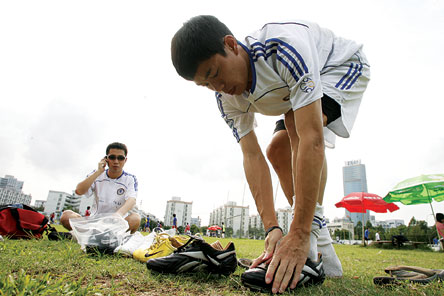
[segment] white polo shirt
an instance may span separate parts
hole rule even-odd
[[[132,197],[137,199],[138,186],[138,182],[135,176],[124,171],[123,171],[121,176],[115,179],[109,178],[107,174],[108,170],[106,170],[100,175],[99,175],[85,195],[90,196],[94,195],[94,202],[91,211],[91,215],[102,213],[115,213],[118,209],[122,207],[125,202],[128,198]],[[88,176],[92,175],[95,171],[92,171]]]

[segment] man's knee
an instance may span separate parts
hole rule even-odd
[[[269,145],[267,146],[266,153],[268,159],[273,165],[273,166],[277,165],[282,161],[287,161],[288,158],[291,157],[291,152],[289,144],[289,140],[286,131],[279,131],[273,138]]]
[[[63,212],[61,218],[60,217],[60,222],[63,226],[69,230],[72,230],[71,225],[70,227],[69,219],[74,218],[78,218],[82,216],[70,210],[67,210]]]
[[[132,233],[136,231],[139,228],[141,219],[140,215],[136,213],[132,213],[126,217],[125,220],[127,220],[128,224],[129,224],[129,228],[131,232]]]

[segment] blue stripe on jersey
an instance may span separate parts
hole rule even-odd
[[[335,86],[336,88],[340,88],[339,87],[345,78],[347,78],[353,68],[353,63],[351,63],[348,71],[340,80]]]
[[[136,176],[128,173],[124,171],[124,175],[132,177],[134,181],[134,188],[137,193],[138,190],[138,182]]]
[[[354,68],[354,70],[351,76],[349,76],[344,84],[341,88],[343,90],[348,84],[357,73],[358,71],[359,66],[357,63]]]
[[[218,107],[222,115],[222,117],[230,128],[232,129],[233,134],[237,141],[238,142],[240,141],[240,137],[239,137],[237,129],[234,125],[234,120],[232,119],[228,119],[228,118],[224,111],[221,98],[222,96],[220,93],[216,92],[215,93],[216,98],[218,106]]]
[[[350,89],[350,88],[356,81],[361,75],[362,73],[363,64],[360,64],[359,70],[358,70],[359,72],[352,81],[346,88],[346,89]]]
[[[256,73],[254,64],[253,60],[252,53],[247,47],[240,42],[238,40],[238,44],[242,46],[242,47],[247,53],[249,57],[250,64],[252,73],[252,84],[250,89],[250,93],[253,93],[255,89],[256,83]]]
[[[266,60],[275,53],[277,60],[281,62],[289,71],[297,82],[304,73],[308,73],[308,68],[303,59],[296,49],[289,44],[281,40],[276,38],[265,40],[265,44],[258,42],[256,42],[251,45],[254,56],[253,57],[253,61],[257,61],[261,56]]]
[[[363,65],[362,63],[357,64],[351,63],[350,64],[349,68],[347,72],[335,86],[337,88],[339,88],[343,90],[346,89],[350,89],[361,75],[362,75],[362,71]],[[345,84],[341,84],[343,83],[346,78]],[[351,73],[354,68],[354,70],[352,74]]]

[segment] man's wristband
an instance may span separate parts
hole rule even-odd
[[[268,236],[269,232],[273,231],[275,229],[279,229],[282,233],[283,235],[283,231],[281,227],[277,226],[273,226],[269,228],[265,233],[265,238]]]

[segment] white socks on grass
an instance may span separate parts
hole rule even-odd
[[[332,240],[324,219],[323,211],[323,207],[317,202],[311,229],[310,238],[310,249],[307,257],[313,261],[317,261],[318,257],[318,253],[319,251],[322,255],[324,271],[326,276],[332,278],[342,277],[343,272],[341,263],[339,259],[336,254],[335,250],[332,244]],[[293,201],[293,209],[295,204]],[[294,202],[295,197],[293,197]]]

